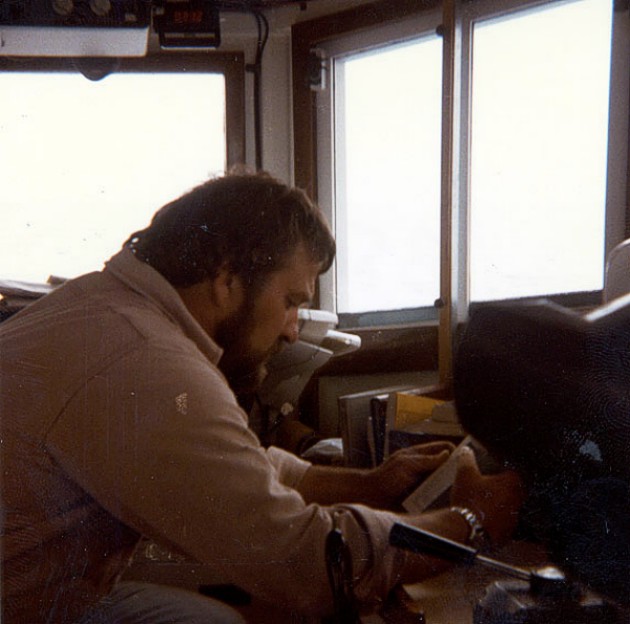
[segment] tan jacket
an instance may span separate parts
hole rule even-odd
[[[255,596],[313,614],[330,608],[331,597],[325,568],[324,541],[336,514],[352,550],[359,597],[367,600],[385,593],[396,583],[397,557],[402,556],[386,546],[392,515],[356,505],[329,508],[306,504],[294,488],[310,465],[278,449],[265,450],[247,426],[247,418],[216,365],[222,352],[192,318],[174,289],[155,271],[125,250],[114,257],[103,271],[73,280],[0,325],[0,390],[3,527],[3,623],[69,623],[109,591],[126,565],[141,534],[202,562],[212,564],[227,582],[237,584]]]

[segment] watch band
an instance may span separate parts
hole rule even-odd
[[[478,517],[473,511],[465,507],[453,506],[449,508],[451,511],[459,514],[467,523],[470,529],[468,537],[468,542],[475,547],[482,548],[490,544],[490,538]]]

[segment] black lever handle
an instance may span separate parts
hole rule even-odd
[[[402,523],[395,523],[390,531],[389,540],[390,545],[417,553],[430,555],[456,563],[472,564],[477,557],[478,551],[473,548],[443,537],[428,531],[419,529]]]
[[[390,531],[389,540],[390,545],[417,553],[422,553],[457,563],[471,565],[476,562],[502,571],[512,576],[530,581],[533,573],[528,570],[507,564],[502,562],[479,554],[477,550],[471,547],[438,535],[429,531],[420,529],[401,523],[395,523]]]

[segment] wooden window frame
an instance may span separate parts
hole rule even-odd
[[[292,28],[292,66],[294,153],[294,178],[296,186],[303,188],[312,198],[317,199],[317,137],[315,95],[308,83],[310,51],[327,40],[364,29],[369,29],[387,22],[406,19],[440,6],[441,2],[434,0],[385,0],[364,5],[338,13],[295,24]],[[358,375],[391,372],[438,370],[438,326],[435,321],[408,327],[390,327],[350,330],[362,338],[361,349],[338,360],[334,358],[317,373],[321,375]]]
[[[363,338],[363,346],[360,351],[337,362],[333,359],[321,374],[357,374],[398,371],[439,369],[441,381],[448,386],[451,382],[453,350],[460,327],[461,315],[457,308],[459,296],[459,285],[453,281],[452,254],[457,215],[452,214],[451,205],[456,200],[460,181],[458,171],[452,171],[453,154],[461,154],[461,146],[456,143],[459,138],[448,134],[443,149],[450,149],[445,160],[452,164],[443,176],[441,288],[442,295],[438,303],[440,320],[403,328],[389,327],[352,330]],[[317,133],[315,95],[309,84],[309,63],[311,50],[331,39],[412,17],[426,11],[442,7],[445,44],[452,52],[462,45],[461,25],[455,6],[459,0],[421,1],[398,0],[394,2],[379,1],[294,25],[292,31],[294,159],[295,183],[317,200]],[[459,122],[462,112],[457,108],[454,94],[459,93],[463,70],[459,65],[445,65],[445,82],[451,85],[453,93],[447,93],[443,101],[444,126],[446,130]],[[599,303],[592,293],[576,293],[568,295],[549,296],[560,304],[572,307],[577,304],[594,306]],[[630,162],[629,158],[626,191],[625,235],[630,237]],[[615,11],[627,11],[627,0],[616,0]]]

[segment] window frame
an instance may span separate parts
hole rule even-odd
[[[444,39],[443,146],[442,160],[449,168],[442,175],[442,228],[441,295],[435,306],[439,309],[439,322],[427,320],[404,326],[352,330],[364,337],[362,365],[349,360],[346,366],[337,366],[341,372],[377,372],[384,370],[383,358],[373,357],[373,365],[366,366],[374,344],[365,340],[378,336],[378,348],[389,352],[386,344],[391,343],[392,349],[400,349],[401,338],[408,344],[436,345],[437,353],[427,353],[424,358],[413,358],[407,363],[391,354],[388,370],[413,370],[421,359],[426,365],[437,360],[441,379],[447,385],[451,382],[452,352],[459,327],[466,321],[470,309],[484,303],[469,305],[466,286],[459,277],[467,272],[467,249],[460,246],[468,223],[463,210],[454,211],[451,207],[466,205],[468,184],[468,141],[459,131],[462,123],[468,124],[469,99],[460,95],[468,90],[470,69],[461,60],[462,47],[470,45],[470,35],[463,26],[462,15],[465,3],[454,0],[439,2],[414,3],[404,0],[397,2],[377,2],[308,22],[297,23],[292,29],[295,182],[318,200],[317,142],[319,131],[316,112],[316,97],[308,85],[309,52],[326,42],[361,30],[398,22],[437,9],[442,10]],[[626,136],[623,146],[624,156],[625,198],[616,198],[617,203],[623,203],[623,211],[609,219],[607,205],[606,244],[607,252],[621,239],[630,235],[628,196],[630,177],[627,164],[628,145]],[[575,307],[597,305],[602,291],[546,297],[564,305]],[[545,4],[545,0],[510,0],[509,10]],[[621,53],[613,61],[611,83],[623,68],[616,67]],[[616,149],[609,141],[609,165],[616,162],[612,155],[623,139],[619,139]],[[483,4],[500,5],[500,13],[505,11],[505,3],[491,0],[479,0]],[[627,10],[627,3],[615,2],[614,11]],[[622,121],[629,122],[627,109]],[[616,122],[611,118],[610,127]]]
[[[629,147],[627,138],[623,140],[621,134],[613,131],[622,109],[618,102],[628,103],[628,81],[614,79],[611,67],[608,140],[605,233],[604,249],[606,258],[614,247],[629,234],[630,206],[627,201],[630,184],[630,172],[627,168]],[[458,124],[463,128],[466,135],[460,146],[460,163],[458,191],[461,205],[467,206],[469,210],[462,210],[458,222],[458,236],[459,248],[466,250],[459,260],[458,272],[461,276],[469,273],[467,244],[469,240],[467,234],[470,205],[469,199],[470,183],[468,176],[470,172],[470,120],[472,101],[471,67],[463,64],[460,59],[459,73],[461,77],[459,87],[460,106]],[[462,57],[467,56],[472,61],[473,30],[476,23],[497,19],[515,12],[534,9],[554,4],[562,4],[570,0],[476,0],[472,2],[461,3],[460,15],[452,16],[453,28],[461,31],[459,45]],[[566,307],[582,307],[596,305],[601,302],[602,290],[552,294],[542,296]],[[460,285],[457,298],[457,320],[464,323],[468,318],[469,311],[494,302],[472,302],[465,285]],[[611,174],[610,169],[618,160],[615,155],[625,151],[624,171]],[[621,200],[618,193],[621,178],[625,178],[626,197]],[[613,50],[612,64],[618,64],[625,51]],[[613,30],[615,26],[614,11],[624,10],[615,8],[616,1],[612,0],[613,6]],[[517,300],[530,300],[541,299],[539,295]],[[619,92],[624,87],[621,83],[625,83],[625,97]],[[448,4],[457,4],[457,0],[447,0]],[[615,35],[613,31],[611,45],[615,43]],[[511,298],[499,301],[513,301],[518,299]],[[625,54],[627,58],[630,50],[626,50]],[[623,221],[623,227],[618,226]]]
[[[329,40],[358,31],[404,20],[440,7],[441,2],[434,0],[396,0],[381,0],[318,18],[293,24],[291,32],[294,157],[294,183],[317,201],[318,197],[316,93],[311,90],[308,78],[311,68],[311,50]],[[401,372],[413,370],[436,370],[438,366],[438,326],[435,321],[396,326],[360,328],[352,331],[362,338],[362,348],[341,358],[334,358],[318,373],[329,375],[361,375],[383,372]]]
[[[340,40],[322,43],[318,47],[326,61],[328,75],[336,77],[338,72],[337,59],[353,56],[386,46],[415,42],[435,35],[443,17],[438,9],[424,11],[413,19],[384,24],[371,29],[367,43],[362,31],[354,32]],[[333,152],[333,145],[339,146],[345,139],[336,135],[334,127],[338,125],[343,116],[340,112],[344,105],[335,92],[334,79],[330,78],[330,88],[317,92],[316,98],[317,156],[318,185],[317,190],[318,202],[334,226],[335,231],[341,235],[340,221],[335,208],[335,196],[345,181],[336,177],[335,172],[336,166],[329,167],[328,154]],[[320,277],[321,305],[336,312],[339,316],[341,329],[354,329],[365,327],[378,327],[405,326],[439,320],[436,306],[412,307],[389,310],[373,310],[365,312],[339,312],[336,308],[336,291],[338,279],[339,261],[343,259],[343,249],[338,249],[337,259],[332,269],[326,274]],[[339,164],[339,153],[345,151],[336,149],[336,159]]]

